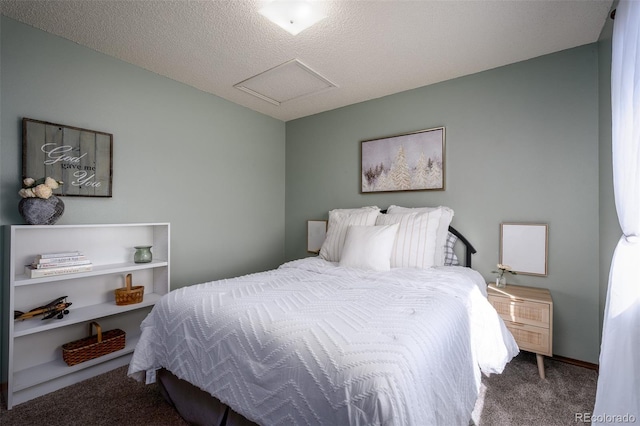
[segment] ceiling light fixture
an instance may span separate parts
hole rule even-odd
[[[273,0],[258,11],[271,21],[287,31],[293,35],[297,34],[313,25],[326,17],[318,4],[310,1],[298,0]]]

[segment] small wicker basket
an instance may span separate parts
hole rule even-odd
[[[89,324],[89,337],[67,343],[62,346],[63,356],[63,360],[70,366],[78,364],[107,354],[119,350],[124,349],[126,334],[123,330],[119,329],[110,330],[103,333],[99,324],[94,321]],[[96,327],[97,335],[92,335],[92,327]]]
[[[114,290],[115,296],[116,305],[127,305],[139,303],[143,301],[144,291],[144,286],[136,286],[132,287],[132,274],[127,274],[125,279],[126,283],[126,287]]]

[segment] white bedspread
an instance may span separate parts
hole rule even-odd
[[[286,263],[276,270],[182,288],[163,297],[142,324],[142,333],[129,368],[129,374],[141,380],[144,371],[165,367],[179,377],[207,391],[247,418],[262,425],[468,425],[480,385],[480,370],[488,374],[501,372],[505,365],[518,351],[517,345],[486,297],[486,285],[479,273],[468,268],[394,269],[388,272],[369,272],[339,267],[316,257]]]

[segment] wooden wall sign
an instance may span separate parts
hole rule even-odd
[[[48,176],[65,183],[53,191],[56,196],[112,197],[113,139],[112,134],[25,118],[23,118],[23,157],[22,170],[23,178],[30,177],[37,180]]]

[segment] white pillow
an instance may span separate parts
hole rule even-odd
[[[392,205],[387,210],[387,214],[405,214],[419,212],[425,212],[442,211],[436,237],[437,239],[436,244],[441,253],[438,253],[435,266],[442,266],[445,264],[446,250],[446,245],[448,234],[448,228],[454,215],[454,211],[448,207],[443,206],[433,207],[408,208]]]
[[[390,258],[399,226],[398,224],[384,226],[349,226],[346,232],[346,237],[340,261],[340,266],[379,271],[390,271]]]
[[[421,212],[379,215],[376,225],[389,225],[395,223],[400,224],[391,257],[391,267],[418,268],[424,269],[444,265],[444,247],[439,247],[437,237],[443,212],[440,208],[430,212]]]
[[[339,262],[340,260],[348,226],[356,225],[369,226],[375,225],[376,218],[379,214],[380,208],[372,206],[358,209],[336,209],[329,211],[329,217],[327,233],[319,254],[324,260],[335,262]]]

